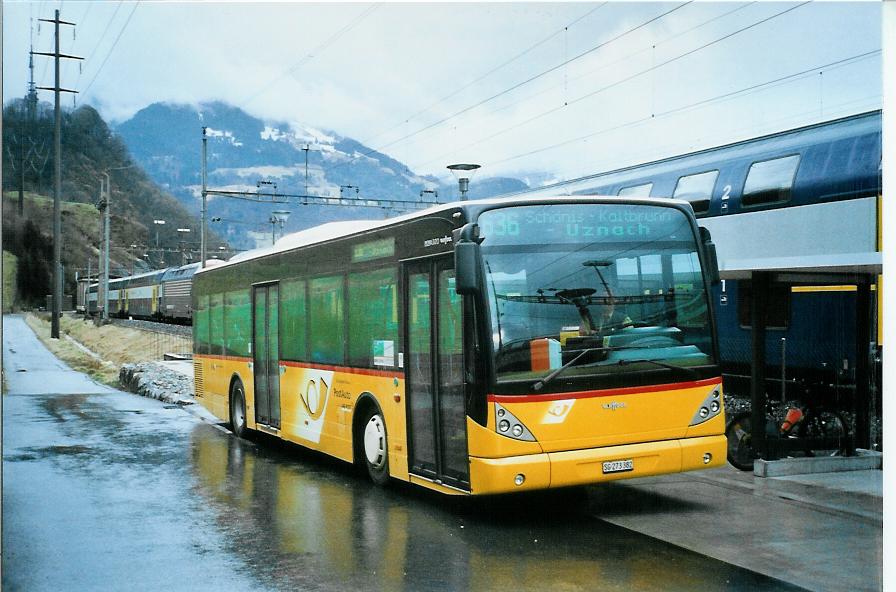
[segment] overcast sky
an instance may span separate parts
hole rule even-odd
[[[52,25],[42,23],[38,34],[36,18],[49,18],[60,5],[62,18],[77,23],[74,39],[71,27],[62,27],[62,52],[86,57],[82,70],[73,62],[63,69],[61,85],[81,91],[77,101],[95,106],[107,120],[121,121],[155,101],[190,102],[224,100],[263,118],[300,122],[355,138],[408,164],[416,172],[442,175],[450,162],[482,163],[482,176],[542,173],[554,178],[569,178],[881,107],[881,5],[874,2],[822,3],[562,3],[358,4],[272,3],[3,2],[3,100],[25,93],[28,75],[29,21],[35,19],[34,50],[52,51]],[[36,56],[37,84],[52,86],[50,60]]]

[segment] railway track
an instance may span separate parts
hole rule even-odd
[[[190,338],[192,335],[192,326],[164,323],[144,320],[111,318],[109,322],[122,326],[142,330]]]

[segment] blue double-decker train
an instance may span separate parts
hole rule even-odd
[[[807,387],[816,395],[842,395],[853,388],[857,351],[866,351],[858,345],[856,307],[856,283],[868,282],[877,293],[877,306],[873,306],[867,355],[879,359],[882,344],[879,331],[880,263],[881,138],[882,124],[881,111],[874,111],[656,161],[593,175],[521,193],[528,195],[584,194],[669,197],[690,201],[701,225],[709,229],[718,248],[722,281],[714,296],[723,365],[728,393],[748,395],[751,360],[750,295],[752,273],[768,271],[777,274],[770,290],[766,337],[767,391],[775,394],[782,381],[786,388],[801,390]]]

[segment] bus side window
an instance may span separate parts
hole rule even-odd
[[[348,281],[348,302],[349,324],[348,364],[352,366],[365,367],[395,367],[397,363],[397,349],[396,344],[398,336],[397,317],[397,269],[389,268],[357,273],[350,273]]]
[[[309,320],[311,351],[311,361],[328,364],[344,365],[345,324],[344,305],[344,276],[338,275],[312,279],[310,283],[309,298],[310,309]]]

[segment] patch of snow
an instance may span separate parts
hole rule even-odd
[[[309,144],[313,144],[330,145],[334,144],[339,140],[336,136],[328,134],[322,130],[308,126],[296,121],[289,123],[292,134],[292,139],[302,145]]]
[[[227,176],[234,175],[241,178],[253,177],[280,178],[296,176],[299,172],[297,168],[293,167],[270,165],[238,168],[219,168],[214,170],[212,174],[218,176]]]
[[[206,136],[214,138],[222,138],[228,141],[232,145],[238,147],[243,146],[243,143],[236,139],[232,132],[228,131],[215,130],[215,129],[208,127],[206,129]]]
[[[353,160],[357,160],[364,159],[372,163],[378,164],[380,162],[376,159],[361,153],[359,151],[355,150],[352,155]]]
[[[270,140],[277,141],[286,137],[286,134],[282,132],[277,128],[274,128],[270,126],[265,126],[264,130],[260,134],[260,138],[263,140]]]

